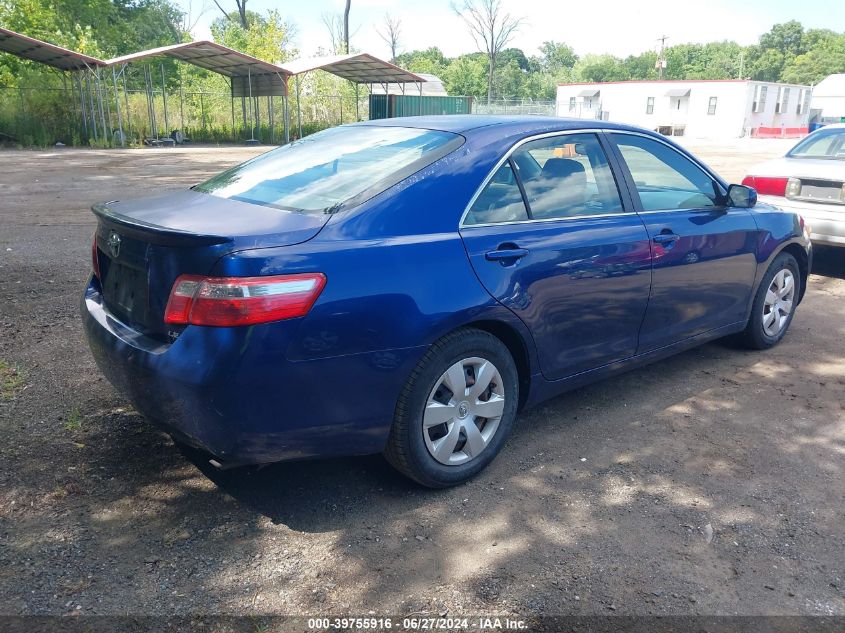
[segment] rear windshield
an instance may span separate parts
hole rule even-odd
[[[841,128],[822,130],[815,132],[796,145],[786,156],[793,158],[812,158],[835,159],[845,160],[845,129]]]
[[[328,129],[269,152],[228,170],[195,187],[195,190],[230,199],[283,209],[314,213],[332,212],[340,209],[345,203],[360,202],[385,189],[455,149],[463,142],[463,138],[452,133],[412,128],[372,126],[350,126]]]

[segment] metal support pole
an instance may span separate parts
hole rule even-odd
[[[84,90],[82,82],[82,76],[78,73],[82,71],[77,71],[76,76],[77,81],[81,107],[80,111],[82,119],[84,138],[83,140],[86,145],[89,137],[87,115],[85,100]]]
[[[121,147],[125,147],[125,137],[123,129],[123,122],[122,113],[120,107],[120,101],[118,88],[117,75],[114,67],[112,67],[113,83],[114,87],[115,101],[118,123],[119,134]]]
[[[423,99],[423,84],[424,83],[420,82],[418,83],[419,89],[419,114],[422,115]]]
[[[284,121],[284,139],[286,144],[290,143],[290,121],[289,102],[289,98],[287,93],[283,97]]]
[[[359,85],[356,81],[355,86],[355,92],[356,114],[356,122],[360,120],[360,104],[359,89]]]
[[[184,97],[182,75],[182,68],[180,64],[179,69],[179,84],[180,106],[180,130],[183,132],[183,138],[185,134],[184,117]]]
[[[299,75],[296,75],[295,79],[296,83],[296,102],[297,108],[298,138],[301,139],[302,137],[301,106],[300,105],[300,82]]]
[[[290,136],[289,132],[290,124],[288,101],[288,96],[289,94],[287,77],[283,78],[277,72],[277,76],[282,84],[283,90],[282,100],[283,113],[284,139],[285,144],[290,143]]]
[[[206,127],[206,120],[204,104],[204,93],[200,92],[201,112],[201,117],[202,127],[204,131]]]
[[[160,65],[162,80],[162,87],[163,103],[164,111],[165,131],[165,135],[169,137],[170,129],[168,119],[167,104],[166,87],[165,76],[165,72],[163,62]]]
[[[90,79],[90,71],[87,70],[85,75],[86,85],[86,90],[89,100],[89,111],[91,115],[92,130],[95,142],[98,140],[96,113]]]
[[[248,66],[248,84],[249,96],[251,107],[251,135],[249,141],[254,142],[256,141],[255,136],[255,129],[256,109],[257,105],[253,98],[251,78],[251,66]]]
[[[126,116],[127,130],[128,137],[132,137],[131,118],[131,114],[129,106],[128,93],[126,78],[127,70],[127,65],[122,65],[120,73],[122,77],[123,82],[124,100]]]
[[[99,72],[95,72],[94,75],[98,104],[102,126],[103,136],[104,143],[108,143],[110,139],[107,131],[106,124],[105,114],[103,106],[103,100]]]
[[[231,103],[231,109],[232,131],[232,139],[234,142],[235,138],[235,114],[234,101],[234,97],[231,97],[230,101]]]
[[[275,144],[275,128],[274,105],[274,98],[269,94],[267,98],[268,120],[270,131],[270,138],[271,144]]]

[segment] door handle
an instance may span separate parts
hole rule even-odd
[[[489,261],[500,261],[517,260],[526,256],[530,253],[527,249],[519,248],[509,248],[502,244],[497,250],[488,252],[485,254],[485,258]]]
[[[665,244],[669,243],[679,240],[680,236],[672,232],[662,232],[659,234],[654,236],[653,239],[654,243]]]

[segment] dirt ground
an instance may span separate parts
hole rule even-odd
[[[148,426],[99,374],[83,339],[77,305],[89,267],[93,202],[181,188],[261,151],[253,148],[0,151],[0,610],[0,614],[449,614],[810,614],[845,615],[845,253],[819,251],[807,295],[783,344],[765,353],[738,351],[720,341],[563,396],[522,415],[504,451],[488,470],[466,485],[446,491],[423,490],[393,472],[380,456],[287,464],[217,473],[196,465],[163,434]],[[782,153],[791,142],[748,140],[726,146],[685,142],[734,182],[757,160]]]

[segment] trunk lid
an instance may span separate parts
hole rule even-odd
[[[174,194],[124,202],[116,201],[95,205],[92,209],[99,221],[95,236],[101,288],[106,307],[121,321],[146,335],[165,340],[179,335],[162,321],[172,284],[180,274],[208,275],[218,259],[236,250],[297,244],[313,238],[327,222],[329,215],[300,213],[226,199],[190,190]]]

